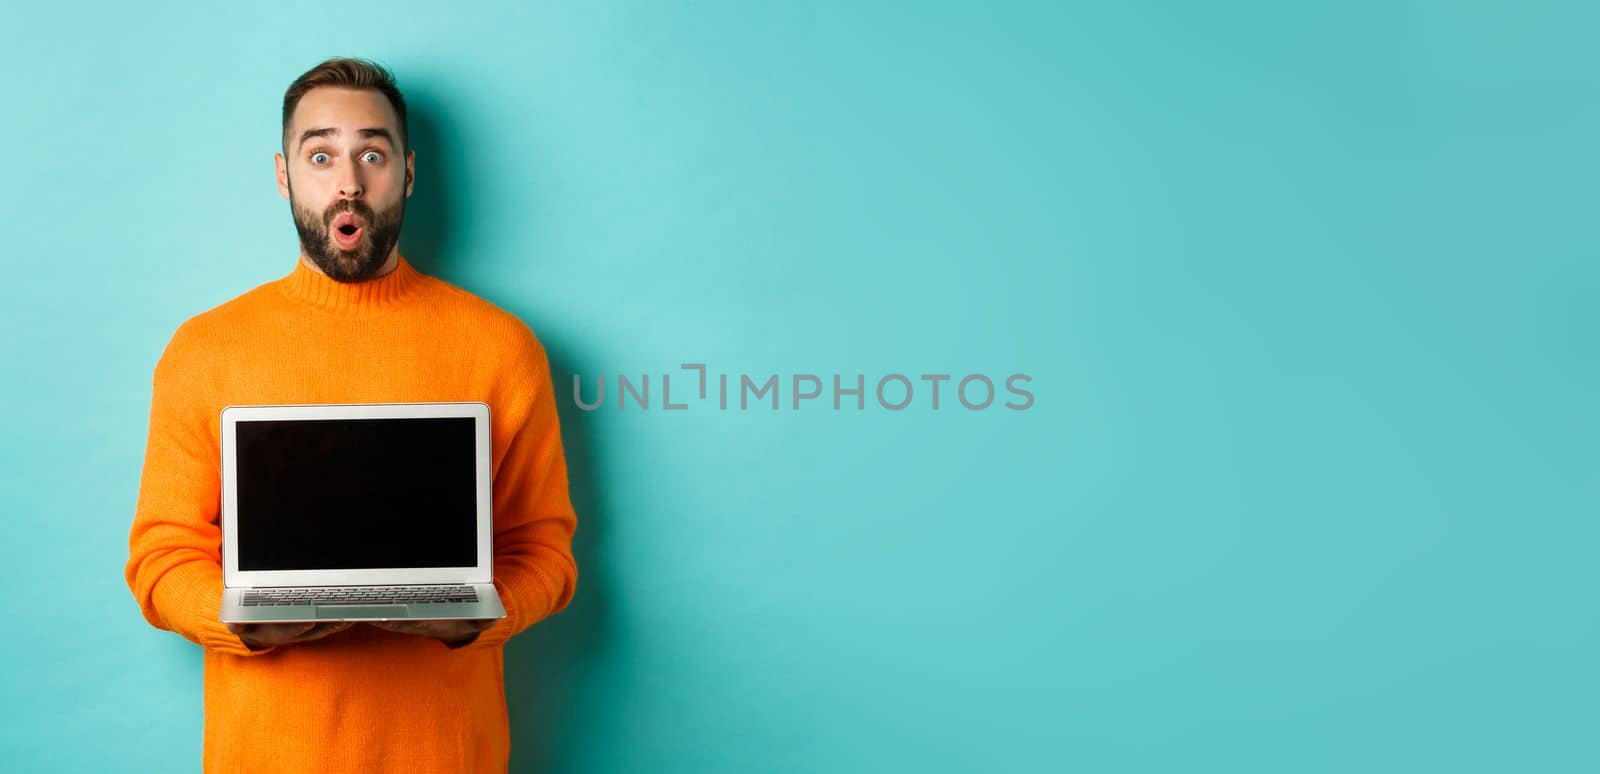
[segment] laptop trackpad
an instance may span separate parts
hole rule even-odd
[[[408,609],[406,605],[316,605],[316,618],[321,619],[380,618],[403,617],[407,615]]]

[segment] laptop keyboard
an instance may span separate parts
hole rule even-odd
[[[474,603],[479,601],[474,587],[461,585],[427,585],[423,586],[392,586],[313,588],[267,588],[244,591],[241,602],[243,606],[309,605],[379,604],[460,603]]]

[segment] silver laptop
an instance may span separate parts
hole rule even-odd
[[[499,619],[507,614],[493,584],[491,452],[489,406],[482,402],[229,406],[221,412],[223,592],[221,622],[380,621],[442,619]]]

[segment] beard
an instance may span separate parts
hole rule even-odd
[[[328,207],[319,217],[295,203],[291,184],[290,189],[290,206],[303,251],[329,278],[346,283],[360,282],[373,278],[386,262],[400,235],[404,217],[405,197],[401,197],[396,205],[378,213],[361,200],[341,200]],[[336,216],[347,211],[362,217],[365,223],[361,240],[353,250],[342,250],[332,238],[329,225]]]

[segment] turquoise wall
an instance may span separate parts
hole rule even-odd
[[[545,340],[559,378],[675,373],[685,361],[728,375],[861,374],[1031,374],[1031,408],[970,411],[953,402],[834,412],[828,398],[794,409],[561,410],[579,516],[577,600],[507,649],[515,771],[640,772],[1114,771],[1118,772],[1595,771],[1598,403],[1595,193],[1600,105],[1592,5],[1536,2],[1157,3],[512,3],[6,4],[0,14],[4,150],[0,503],[6,518],[3,760],[14,771],[181,771],[198,767],[202,716],[199,648],[144,623],[122,578],[157,356],[180,321],[291,270],[298,242],[272,176],[282,89],[327,55],[371,56],[393,67],[412,104],[418,175],[401,248],[420,266],[518,313]]]

